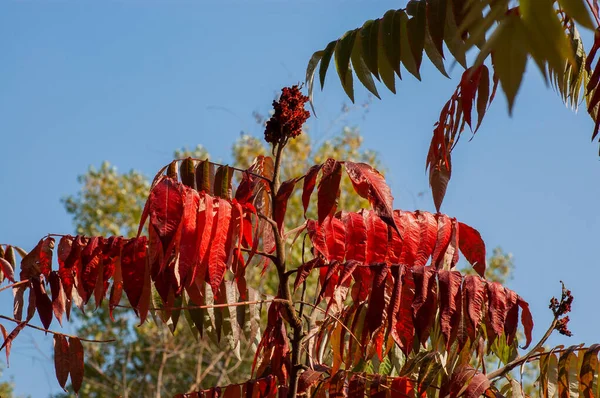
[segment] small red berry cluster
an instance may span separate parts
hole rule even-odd
[[[568,328],[569,317],[564,315],[571,312],[571,306],[573,301],[573,297],[570,290],[566,289],[563,282],[561,280],[562,288],[562,295],[560,301],[554,297],[550,301],[549,307],[553,312],[555,317],[559,320],[555,328],[559,333],[568,336],[572,336],[572,332]],[[564,316],[559,319],[558,318]]]
[[[286,87],[282,89],[282,93],[278,101],[273,101],[274,115],[266,122],[265,135],[265,140],[271,144],[285,143],[290,138],[294,138],[301,134],[303,125],[310,116],[310,112],[304,109],[304,104],[310,99],[303,95],[297,85],[290,87]]]

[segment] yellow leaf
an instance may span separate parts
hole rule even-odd
[[[594,30],[595,28],[584,0],[559,0],[560,7],[564,10],[566,14],[574,19],[577,23],[586,28]]]

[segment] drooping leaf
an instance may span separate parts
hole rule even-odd
[[[380,19],[369,20],[364,23],[360,31],[361,53],[368,70],[379,80],[378,65],[378,57],[379,35],[379,25]]]
[[[355,39],[354,44],[351,55],[352,66],[357,77],[362,84],[374,95],[378,98],[381,99],[379,95],[370,71],[365,61],[362,54],[363,48],[362,39],[361,35],[357,34]],[[377,73],[377,69],[375,64],[375,73]]]
[[[232,205],[226,200],[219,198],[218,203],[218,209],[211,236],[210,250],[208,266],[208,272],[210,284],[214,295],[217,296],[219,288],[224,277],[227,266],[227,255],[225,246],[231,221]]]
[[[232,196],[232,185],[233,169],[226,165],[224,166],[219,166],[216,171],[214,181],[214,190],[215,196],[219,197],[224,199],[231,200]]]
[[[453,342],[451,338],[452,332],[455,331],[458,325],[457,322],[460,319],[462,306],[461,301],[461,287],[462,277],[459,271],[452,271],[440,270],[438,274],[440,294],[440,317],[441,329],[446,341],[447,349]]]
[[[343,88],[350,100],[354,102],[353,82],[352,73],[349,63],[357,32],[356,29],[345,33],[337,42],[335,49],[335,63],[339,78]]]
[[[522,311],[521,316],[521,322],[524,328],[524,332],[526,337],[526,343],[523,349],[526,349],[530,344],[532,340],[532,330],[534,325],[532,315],[529,308],[529,304],[519,297],[517,302]]]
[[[346,250],[346,261],[353,260],[360,262],[365,262],[366,258],[367,240],[367,229],[363,218],[359,213],[346,212],[342,214],[342,222],[344,223],[346,234],[346,240],[345,244]]]
[[[427,265],[426,267],[413,267],[413,274],[415,285],[415,297],[412,305],[415,323],[415,331],[419,339],[423,343],[428,339],[430,331],[435,315],[435,310],[437,306],[437,287],[435,275],[436,269]]]
[[[122,249],[121,264],[121,268],[123,283],[123,288],[132,307],[137,308],[141,298],[144,285],[144,278],[146,266],[147,244],[147,238],[143,236],[139,238],[133,238],[126,242]]]
[[[2,271],[2,275],[12,283],[16,282],[15,281],[14,276],[14,270],[11,264],[5,259],[1,257],[0,258],[0,270]]]
[[[488,304],[488,313],[491,329],[487,332],[491,335],[490,342],[493,342],[496,336],[499,336],[503,334],[507,311],[506,304],[506,295],[504,287],[499,282],[492,282],[487,284]]]
[[[69,371],[71,378],[71,385],[75,393],[78,393],[81,387],[83,381],[84,375],[84,356],[83,347],[79,338],[73,337],[69,337],[68,341],[69,351]]]
[[[331,41],[326,47],[323,51],[323,55],[321,59],[319,71],[319,75],[320,79],[321,89],[323,89],[325,81],[326,73],[332,56],[335,49],[336,49],[336,45],[337,41]]]
[[[434,250],[437,239],[437,221],[432,213],[418,211],[415,212],[419,226],[419,231],[420,235],[419,242],[419,246],[416,259],[415,260],[415,266],[424,266],[432,254]]]
[[[376,213],[371,211],[363,211],[364,222],[367,230],[367,240],[366,263],[371,264],[384,262],[386,258],[388,247],[388,227]]]
[[[584,398],[591,398],[595,396],[598,383],[598,353],[600,350],[600,344],[594,344],[587,349],[584,354],[579,377],[581,384],[581,391]]]
[[[20,279],[23,280],[38,276],[42,274],[47,278],[51,270],[52,260],[52,252],[55,243],[55,239],[51,237],[46,237],[48,238],[41,239],[33,250],[26,255],[22,260],[21,264]]]
[[[197,164],[195,172],[196,184],[196,188],[199,192],[203,191],[209,194],[213,194],[215,187],[215,181],[214,165],[208,160],[201,161]]]
[[[332,215],[336,209],[339,196],[342,167],[341,163],[333,159],[329,159],[323,164],[321,180],[318,185],[318,191],[317,193],[318,199],[317,203],[318,207],[318,220],[320,224],[327,216]]]
[[[306,174],[303,185],[302,202],[304,211],[304,215],[306,218],[306,212],[308,208],[310,201],[311,196],[316,184],[317,176],[323,165],[313,165]]]
[[[366,163],[357,163],[346,161],[344,164],[347,173],[357,194],[369,201],[375,212],[380,218],[393,228],[400,234],[400,232],[394,220],[393,213],[393,197],[390,189],[381,173]]]
[[[196,245],[199,239],[198,234],[202,232],[197,228],[197,222],[200,199],[200,196],[197,191],[190,189],[183,189],[183,214],[181,224],[181,233],[179,249],[180,254],[179,257],[178,265],[175,271],[175,277],[179,288],[175,294],[180,294],[184,287],[190,284],[194,275],[194,271],[199,265],[198,249]]]
[[[49,277],[49,281],[51,290],[52,300],[52,307],[54,315],[58,321],[62,327],[62,315],[64,314],[66,307],[66,298],[63,286],[57,271],[52,271]]]
[[[427,0],[426,4],[427,18],[427,25],[429,34],[439,54],[443,56],[443,50],[444,30],[446,23],[447,4],[450,2],[443,0]]]
[[[481,321],[483,314],[483,307],[485,291],[486,286],[483,280],[477,276],[471,275],[465,276],[463,287],[463,292],[465,299],[465,306],[470,324],[468,331],[471,341],[474,341],[477,329]]]
[[[407,22],[407,30],[410,47],[416,66],[417,71],[419,70],[421,65],[426,31],[426,4],[425,0],[410,0],[407,6],[407,12],[412,16]]]
[[[33,278],[31,281],[32,288],[35,293],[35,306],[38,314],[43,325],[45,329],[48,329],[51,323],[53,315],[53,308],[51,300],[48,296],[44,285],[43,281],[37,278]]]
[[[8,337],[8,333],[6,329],[3,325],[0,324],[0,331],[2,335],[3,339],[3,342],[7,342],[6,341]],[[9,359],[10,353],[11,343],[7,343],[6,346],[5,355],[6,353],[7,368],[9,365]]]
[[[54,356],[55,372],[57,380],[60,386],[64,389],[69,375],[70,369],[70,355],[69,344],[66,337],[62,335],[56,334],[54,336]]]
[[[287,204],[290,197],[294,191],[298,178],[293,178],[293,179],[282,182],[280,188],[276,194],[274,206],[274,214],[273,216],[276,223],[280,232],[283,234],[283,225],[285,216],[287,209]]]

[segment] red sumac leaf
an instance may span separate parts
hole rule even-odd
[[[178,287],[175,294],[180,294],[184,287],[189,285],[193,274],[193,269],[198,266],[198,256],[196,244],[198,240],[197,218],[200,198],[198,192],[192,189],[187,188],[183,190],[183,196],[184,200],[180,242],[179,251],[180,252],[178,265],[175,271],[175,276]]]
[[[316,221],[312,220],[307,220],[307,232],[314,248],[318,252],[322,255],[327,259],[329,258],[329,249],[326,241],[324,229]]]
[[[474,101],[481,77],[483,64],[479,66],[467,69],[463,74],[460,83],[461,101],[464,120],[472,130],[472,124],[471,120],[473,103]]]
[[[384,262],[386,258],[388,247],[388,227],[373,211],[363,211],[363,215],[366,227],[367,227],[367,240],[366,263],[369,264]]]
[[[104,244],[104,237],[92,237],[81,253],[81,264],[82,264],[80,276],[81,286],[80,292],[85,305],[89,300],[93,292],[97,282],[100,262],[102,258],[102,251]]]
[[[8,334],[6,328],[2,325],[0,323],[0,332],[1,332],[3,337],[3,341],[6,341],[8,337]],[[5,355],[6,353],[7,368],[9,365],[10,348],[10,344],[7,344],[6,346]]]
[[[275,202],[273,206],[274,208],[274,214],[273,216],[276,223],[281,234],[283,234],[283,226],[285,215],[287,208],[287,203],[291,195],[294,191],[295,186],[299,178],[293,178],[293,179],[282,182],[277,194],[276,192]]]
[[[437,241],[433,252],[432,259],[432,264],[436,266],[439,269],[443,264],[444,256],[449,245],[451,240],[452,234],[452,221],[447,215],[443,214],[435,214],[438,224]]]
[[[193,270],[191,282],[198,280],[199,285],[203,285],[206,277],[210,255],[209,247],[211,242],[214,219],[214,212],[213,199],[210,195],[203,193],[200,198],[199,208],[197,218],[197,237],[198,241],[196,246],[198,251],[197,255],[199,260],[198,268]]]
[[[360,262],[365,262],[366,258],[367,238],[367,231],[363,216],[357,213],[349,212],[343,212],[341,219],[344,224],[346,233],[346,240],[345,244],[346,248],[346,261],[354,260]]]
[[[328,252],[329,256],[326,260],[331,261],[343,261],[345,256],[346,247],[345,246],[345,227],[342,221],[335,217],[331,217],[323,221],[322,226],[325,236],[326,243],[328,247]]]
[[[52,321],[53,309],[52,303],[46,292],[46,290],[43,281],[37,278],[31,279],[32,288],[35,293],[35,306],[41,321],[45,329],[48,329]]]
[[[391,398],[415,398],[414,386],[412,381],[405,377],[397,377],[392,380],[391,384],[390,389]]]
[[[414,313],[415,327],[415,331],[421,343],[425,342],[429,336],[430,330],[434,320],[437,306],[437,298],[436,269],[427,265],[426,267],[413,267],[413,275],[415,283],[415,298],[412,305]]]
[[[298,394],[302,394],[307,392],[309,388],[315,385],[319,381],[323,374],[323,372],[318,371],[311,369],[306,369],[300,376],[298,382]]]
[[[116,260],[114,270],[113,279],[113,283],[111,289],[109,300],[109,315],[113,322],[115,321],[113,315],[113,311],[119,303],[121,299],[123,288],[122,266],[121,268],[122,261],[122,257],[120,253]]]
[[[488,300],[488,313],[490,322],[492,329],[488,333],[490,336],[490,342],[493,342],[496,336],[500,336],[503,332],[506,319],[507,308],[506,299],[506,295],[504,287],[499,282],[487,282]]]
[[[306,216],[306,212],[308,208],[310,201],[311,196],[316,184],[318,173],[321,169],[323,165],[313,165],[306,174],[304,178],[303,190],[302,195],[302,201],[304,212],[304,216]]]
[[[366,378],[363,374],[353,374],[350,380],[348,388],[348,398],[362,398],[365,396]]]
[[[13,283],[15,282],[14,275],[14,271],[12,266],[8,261],[1,257],[0,258],[0,269],[5,278],[9,280],[12,284]]]
[[[517,301],[518,297],[516,293],[509,289],[505,288],[506,300],[507,311],[506,318],[504,326],[504,333],[506,337],[508,345],[511,345],[515,337],[517,331],[519,307],[518,308]]]
[[[483,315],[483,306],[486,284],[480,277],[473,275],[467,275],[464,280],[463,293],[465,297],[465,304],[470,324],[468,331],[471,342],[475,340],[476,331]]]
[[[382,174],[371,166],[365,163],[357,163],[346,161],[344,164],[347,173],[357,194],[369,201],[375,213],[385,222],[389,225],[400,235],[400,231],[395,222],[393,215],[393,198],[391,191]]]
[[[155,229],[161,241],[167,257],[170,253],[169,247],[171,247],[183,215],[183,206],[182,185],[172,178],[163,178],[155,186],[148,197],[149,207],[150,223]]]
[[[433,253],[437,239],[437,221],[432,213],[417,211],[415,212],[419,226],[420,237],[418,250],[414,265],[417,266],[425,266],[429,258]]]
[[[51,290],[52,300],[52,307],[54,315],[58,321],[62,327],[62,316],[65,311],[66,302],[66,298],[62,283],[58,274],[56,271],[52,271],[49,277],[49,281]]]
[[[526,337],[526,343],[523,349],[526,349],[530,344],[532,340],[532,330],[534,325],[532,315],[529,308],[529,304],[520,297],[518,297],[517,302],[522,311],[521,316],[521,322],[524,328],[524,332]]]
[[[216,296],[226,271],[227,263],[226,243],[231,221],[232,206],[226,199],[218,198],[218,210],[211,237],[208,267],[208,272],[210,284],[214,295]]]
[[[381,326],[386,317],[387,312],[385,295],[386,291],[386,283],[390,269],[389,265],[384,263],[385,264],[379,264],[374,271],[373,285],[371,291],[366,319],[366,324],[367,328],[365,330],[370,333],[374,331]]]
[[[69,347],[69,370],[71,377],[71,384],[74,391],[76,394],[80,389],[83,381],[84,373],[84,356],[83,347],[79,338],[73,337],[69,337],[68,343]]]
[[[413,273],[405,267],[405,270],[402,276],[402,287],[400,301],[400,307],[397,313],[396,318],[395,328],[392,335],[406,356],[412,351],[415,331],[414,324],[412,303],[413,305],[415,294],[415,285]]]
[[[327,217],[333,214],[336,208],[339,195],[342,169],[341,163],[335,160],[330,158],[324,164],[322,168],[322,176],[318,186],[318,190],[317,195],[318,199],[317,203],[318,207],[318,221],[320,223]]]
[[[146,267],[147,255],[147,237],[142,237],[130,239],[125,244],[122,251],[121,264],[121,269],[123,281],[123,288],[127,296],[132,307],[137,309],[142,293],[144,285],[144,276]]]
[[[403,242],[402,251],[398,263],[410,266],[414,265],[417,257],[421,238],[421,232],[416,213],[411,212],[397,211],[400,220],[401,226],[400,228],[402,232],[404,240]]]
[[[69,344],[66,337],[64,335],[54,334],[54,356],[55,372],[57,380],[60,386],[64,389],[69,375],[70,367],[70,355]]]
[[[52,260],[52,252],[54,248],[55,240],[51,237],[46,237],[48,238],[41,239],[33,250],[26,255],[22,260],[21,264],[20,279],[23,280],[38,276],[42,274],[47,278],[51,270]]]
[[[447,348],[452,344],[451,334],[456,332],[458,325],[456,321],[460,319],[462,306],[461,291],[462,275],[457,271],[452,271],[440,270],[438,273],[439,286],[440,306],[440,317],[441,329],[446,341]]]
[[[478,274],[483,277],[486,269],[486,250],[485,245],[478,231],[471,227],[463,223],[459,223],[459,248],[467,260],[473,267]]]
[[[490,84],[489,75],[489,71],[486,65],[482,65],[481,77],[479,81],[477,99],[477,105],[478,119],[475,131],[477,131],[481,124],[485,114],[487,110],[489,95],[489,82]]]
[[[296,274],[296,278],[294,284],[294,290],[297,290],[300,285],[304,282],[310,273],[315,267],[323,264],[323,260],[320,258],[314,258],[308,262],[303,264],[298,268],[298,272]]]
[[[28,323],[28,319],[27,321],[20,322],[11,332],[8,336],[5,337],[2,346],[0,346],[0,351],[4,348],[6,347],[6,351],[7,363],[10,354],[10,350],[12,345],[12,342],[25,327]],[[1,332],[4,334],[5,332],[6,331]]]

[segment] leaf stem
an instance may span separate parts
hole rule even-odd
[[[24,279],[26,280],[19,281],[1,288],[0,287],[0,292],[1,292],[10,288],[13,288],[21,285],[26,284],[30,282],[29,279]]]
[[[65,336],[66,337],[78,339],[83,342],[96,343],[107,343],[114,342],[116,339],[101,340],[87,339],[76,336],[63,333],[57,332],[27,323],[25,326],[34,329],[42,331],[55,335]],[[22,324],[22,321],[2,315],[0,315],[0,319],[4,319],[18,324]]]
[[[596,23],[596,24],[600,26],[600,16],[599,16],[597,11],[592,2],[592,0],[586,0],[591,12],[595,19]]]

